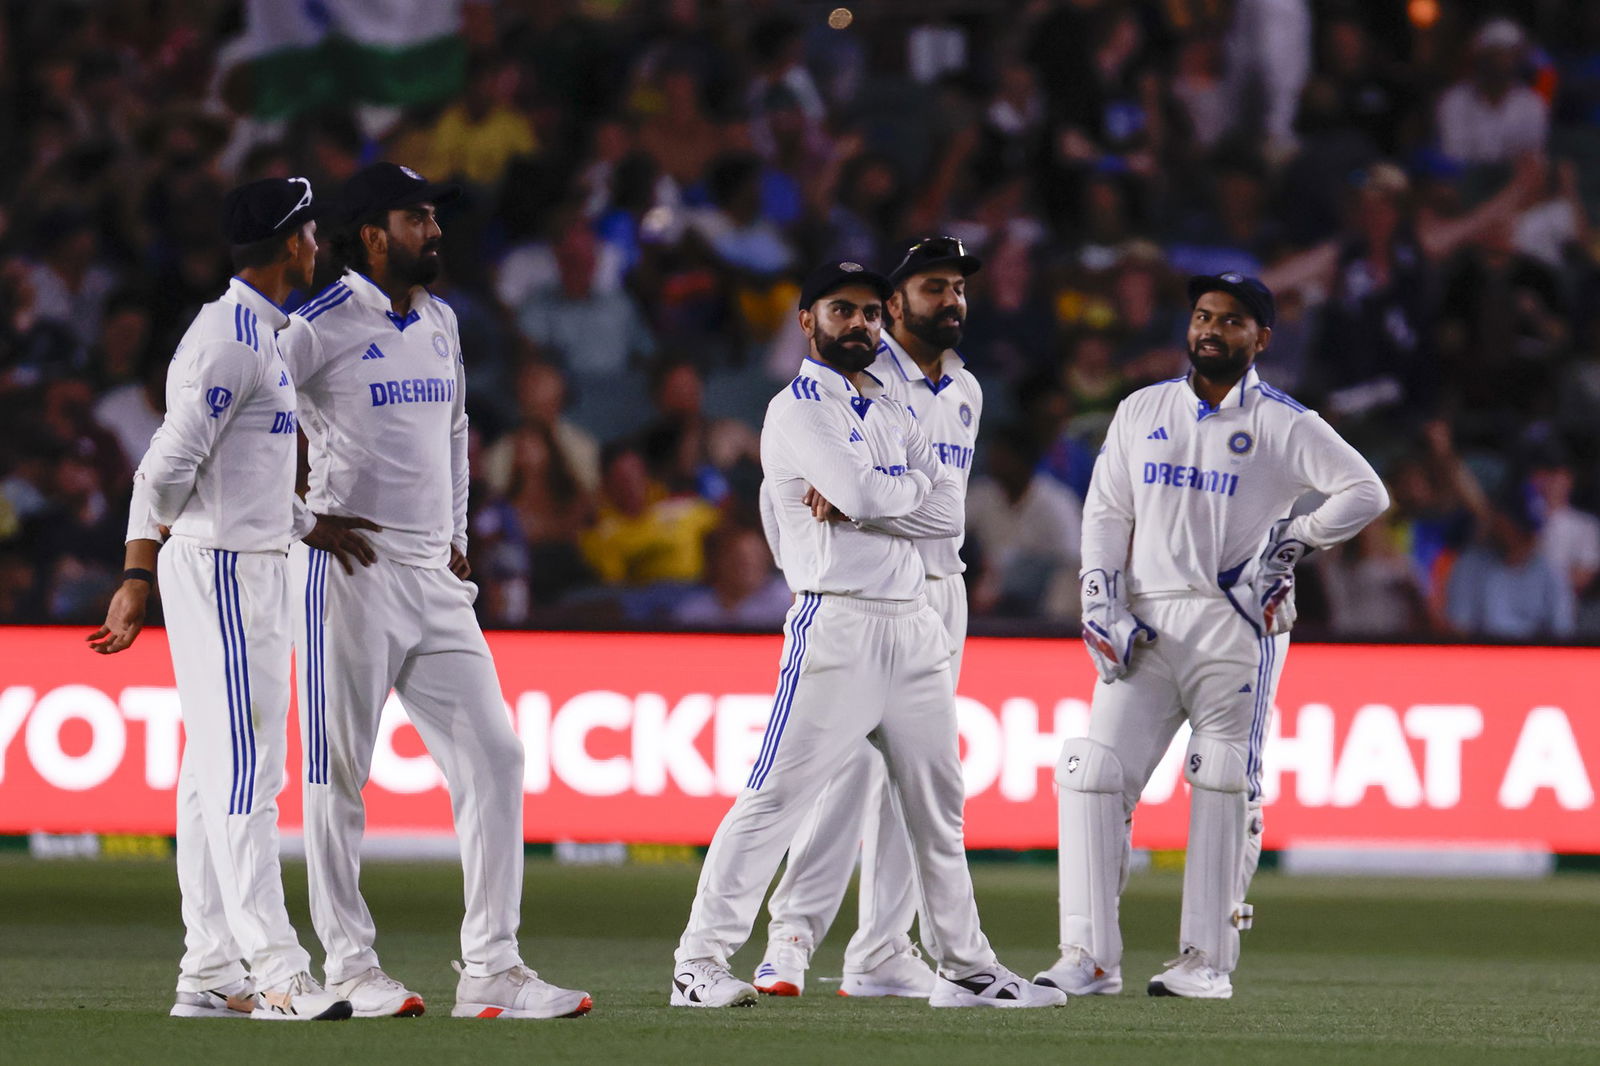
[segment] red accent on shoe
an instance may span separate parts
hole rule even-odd
[[[415,995],[408,998],[394,1014],[393,1017],[414,1017],[422,1015],[425,1011],[425,1005],[423,999]]]
[[[580,1017],[586,1014],[592,1009],[593,1003],[591,997],[585,996],[576,1009],[563,1017]]]
[[[763,994],[782,997],[797,997],[801,995],[800,988],[793,983],[782,981],[775,981],[767,985],[755,985],[757,991]]]
[[[495,1007],[488,1007],[478,1013],[476,1017],[488,1019],[496,1018],[503,1013],[503,1008]]]
[[[837,996],[849,998],[851,994],[841,988],[835,991]]]

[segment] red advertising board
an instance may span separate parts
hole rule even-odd
[[[1600,649],[1305,645],[1290,650],[1265,751],[1266,847],[1373,842],[1541,848],[1561,852],[1600,852],[1594,788],[1600,771]],[[491,633],[507,706],[526,748],[525,823],[530,841],[706,842],[758,753],[777,674],[780,638],[654,634]],[[132,650],[109,659],[89,653],[79,630],[7,627],[0,636],[0,831],[171,833],[181,734],[180,714],[163,632],[148,630]],[[1085,730],[1094,674],[1076,641],[973,639],[968,645],[958,702],[968,791],[967,836],[969,847],[1054,847],[1056,835],[1051,775],[1061,740]],[[369,827],[378,832],[447,832],[450,810],[440,777],[395,698],[390,698],[367,792]],[[1137,845],[1180,848],[1187,818],[1179,736],[1149,785],[1134,828]],[[299,744],[291,740],[289,786],[281,798],[285,830],[300,825]]]

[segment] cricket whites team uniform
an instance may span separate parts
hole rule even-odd
[[[1251,910],[1243,899],[1260,852],[1260,760],[1288,634],[1269,635],[1250,589],[1268,532],[1307,492],[1327,496],[1320,506],[1291,520],[1280,538],[1322,550],[1350,538],[1388,506],[1387,494],[1372,467],[1320,417],[1260,378],[1253,366],[1215,408],[1200,399],[1186,376],[1143,388],[1120,403],[1096,466],[1085,507],[1082,572],[1122,573],[1133,614],[1159,635],[1133,652],[1125,678],[1095,686],[1088,737],[1066,741],[1056,773],[1061,821],[1061,963],[1088,956],[1087,991],[1120,989],[1121,940],[1116,905],[1126,876],[1131,818],[1139,795],[1184,719],[1194,732],[1183,765],[1192,792],[1180,938],[1181,958],[1204,959],[1215,984],[1195,994],[1225,996],[1239,956],[1239,929],[1248,927]]]
[[[926,994],[926,975],[920,988],[915,980],[920,964],[903,968],[912,981],[882,982],[869,974],[895,956],[913,950],[908,933],[916,913],[915,871],[903,820],[894,813],[880,752],[867,741],[850,752],[801,825],[790,846],[785,871],[770,900],[769,952],[796,943],[807,957],[829,929],[846,892],[859,847],[862,860],[858,929],[846,947],[842,990],[846,994]],[[955,352],[945,352],[939,381],[930,380],[888,331],[884,331],[870,373],[882,383],[885,395],[906,406],[927,436],[931,452],[958,484],[964,501],[982,412],[982,388]],[[952,643],[951,688],[958,682],[968,616],[962,547],[964,531],[952,537],[916,539],[914,543],[925,570],[925,595],[947,629]]]
[[[963,790],[951,677],[953,642],[924,595],[924,564],[910,537],[954,537],[964,527],[960,483],[936,457],[915,418],[868,377],[861,391],[844,374],[808,358],[794,380],[769,403],[762,433],[766,533],[797,601],[788,615],[777,692],[762,747],[748,781],[716,832],[705,860],[688,924],[677,948],[672,1003],[679,1006],[728,1006],[754,1002],[755,990],[727,973],[728,958],[748,939],[761,899],[797,829],[840,764],[868,735],[883,753],[891,794],[908,827],[927,945],[942,977],[930,1000],[932,1005],[1055,1006],[999,965],[979,925],[962,836]],[[851,520],[818,522],[802,498],[811,485]]]
[[[309,505],[314,512],[367,518],[382,528],[366,534],[379,559],[348,575],[328,553],[304,548],[295,553],[297,679],[306,762],[305,825],[313,923],[325,949],[327,981],[334,987],[378,966],[373,919],[359,890],[359,851],[366,820],[361,792],[368,779],[382,707],[392,686],[447,781],[463,862],[466,911],[461,931],[463,984],[522,966],[517,943],[523,871],[522,794],[523,748],[510,723],[491,655],[472,608],[477,588],[448,571],[452,546],[465,553],[468,479],[464,371],[455,315],[445,302],[416,286],[407,315],[394,313],[389,296],[360,272],[351,271],[297,311],[280,341],[300,389],[302,425],[310,442]],[[458,991],[457,1015],[469,997]]]
[[[220,298],[204,306],[178,345],[166,382],[167,413],[135,475],[127,539],[161,540],[158,525],[170,526],[171,535],[158,556],[158,571],[186,738],[177,791],[177,866],[186,936],[174,1015],[217,1016],[204,997],[226,987],[246,991],[244,960],[256,990],[287,987],[310,963],[286,914],[279,860],[277,795],[282,789],[289,701],[290,597],[287,551],[315,522],[294,494],[297,393],[274,338],[288,318],[271,300],[238,277]]]

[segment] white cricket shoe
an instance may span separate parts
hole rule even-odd
[[[1212,966],[1204,952],[1189,948],[1178,958],[1167,962],[1168,969],[1152,978],[1147,989],[1149,996],[1213,999],[1229,999],[1233,993],[1229,974],[1220,972]]]
[[[729,969],[708,958],[699,958],[680,963],[675,966],[670,1005],[680,1007],[720,1008],[734,1006],[748,1007],[756,1004],[759,997],[755,987],[736,978]]]
[[[252,979],[247,976],[217,987],[199,992],[177,991],[174,1004],[169,1012],[171,1017],[217,1019],[240,1019],[250,1017],[259,1002]]]
[[[535,971],[522,963],[488,977],[474,977],[467,974],[462,963],[453,961],[453,966],[460,975],[452,1017],[464,1018],[548,1019],[581,1016],[592,1010],[593,1002],[589,994],[583,991],[562,989],[541,979]]]
[[[425,1005],[422,997],[389,976],[379,968],[374,966],[346,980],[331,985],[329,990],[350,1001],[354,1018],[415,1017],[424,1013]]]
[[[262,990],[259,995],[260,1002],[250,1016],[257,1020],[312,1021],[346,1020],[352,1016],[351,1003],[336,994],[325,990],[306,972],[302,971],[285,984],[272,989]]]
[[[938,982],[938,977],[923,959],[916,945],[909,945],[872,969],[864,971],[845,970],[837,995],[853,997],[891,997],[928,998]]]
[[[999,964],[957,980],[938,975],[928,1004],[934,1008],[957,1007],[1031,1008],[1066,1006],[1068,996],[1058,989],[1032,984]]]
[[[774,996],[797,997],[803,994],[811,949],[796,936],[770,941],[762,961],[755,970],[753,986],[760,993]]]
[[[1120,967],[1109,971],[1101,967],[1093,957],[1081,947],[1074,946],[1065,950],[1057,964],[1033,977],[1034,984],[1056,988],[1071,996],[1106,995],[1118,995],[1123,987]]]

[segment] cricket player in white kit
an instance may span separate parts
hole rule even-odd
[[[771,898],[767,950],[752,982],[759,992],[778,995],[802,995],[810,956],[831,925],[846,892],[858,850],[862,853],[858,927],[846,949],[840,995],[927,997],[936,979],[909,936],[917,901],[909,838],[888,791],[882,755],[866,741],[848,755],[790,844],[785,871]],[[966,279],[982,267],[957,238],[939,236],[915,242],[888,279],[895,289],[888,302],[890,325],[883,333],[870,372],[883,386],[885,395],[907,406],[928,437],[932,451],[959,484],[964,502],[982,411],[982,388],[957,352],[966,316]],[[957,686],[968,618],[962,547],[965,531],[950,538],[920,538],[914,542],[925,568],[927,598],[952,639],[951,683]]]
[[[289,697],[290,605],[287,553],[292,540],[310,534],[318,521],[295,496],[296,392],[274,338],[288,320],[280,305],[294,288],[309,286],[316,254],[314,197],[307,179],[261,180],[234,190],[226,197],[223,224],[238,272],[223,295],[203,307],[177,347],[166,381],[167,412],[134,476],[124,579],[102,627],[87,639],[105,655],[124,650],[138,637],[157,566],[186,739],[177,792],[177,867],[186,935],[173,1017],[335,1020],[351,1017],[350,1002],[318,986],[285,909],[279,858],[276,799],[283,786]],[[165,526],[172,535],[160,551]]]
[[[1275,301],[1258,280],[1232,273],[1190,279],[1189,374],[1139,390],[1119,405],[1095,468],[1084,512],[1081,585],[1084,637],[1098,672],[1087,737],[1065,741],[1056,771],[1060,825],[1060,961],[1034,979],[1076,995],[1117,993],[1122,986],[1118,901],[1127,876],[1132,814],[1140,794],[1183,720],[1193,729],[1182,769],[1192,792],[1178,957],[1148,983],[1149,995],[1229,999],[1242,930],[1254,913],[1244,898],[1261,852],[1260,770],[1272,699],[1293,619],[1293,567],[1306,552],[1343,543],[1388,507],[1387,493],[1371,465],[1317,415],[1261,379],[1252,363],[1270,341]],[[1326,498],[1314,510],[1289,519],[1295,501],[1312,492]]]
[[[678,946],[670,1001],[674,1006],[717,1007],[753,1004],[758,992],[729,971],[729,959],[749,936],[761,899],[800,822],[843,760],[868,737],[882,751],[892,796],[909,830],[926,942],[941,972],[929,1001],[932,1006],[1036,1007],[1064,1005],[1062,993],[1029,984],[999,964],[979,926],[961,830],[963,795],[950,667],[954,644],[924,595],[924,567],[911,539],[954,537],[963,527],[960,483],[936,457],[916,419],[865,370],[874,360],[883,303],[892,290],[886,279],[848,262],[824,264],[802,286],[800,321],[813,349],[796,378],[770,402],[762,432],[766,533],[797,601],[789,613],[778,688],[763,744],[749,780],[715,835],[705,861],[689,920]]]
[[[300,389],[301,421],[310,443],[309,503],[317,511],[367,518],[382,529],[369,535],[377,562],[353,574],[341,573],[321,551],[297,552],[297,678],[306,755],[305,826],[313,921],[326,952],[325,980],[354,1004],[356,1018],[420,1014],[424,1001],[378,966],[375,925],[359,889],[359,850],[366,820],[361,792],[368,779],[381,713],[392,686],[447,780],[463,862],[465,903],[455,1017],[546,1018],[582,1015],[593,1005],[587,993],[552,986],[523,964],[517,942],[523,871],[523,750],[508,717],[493,660],[472,608],[476,592],[466,559],[467,447],[463,359],[454,311],[424,287],[439,273],[436,205],[458,194],[456,186],[432,184],[408,168],[377,162],[354,175],[342,191],[334,249],[347,268],[340,280],[297,311],[281,342]]]

